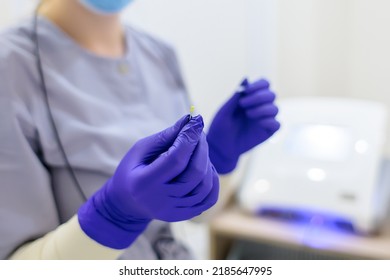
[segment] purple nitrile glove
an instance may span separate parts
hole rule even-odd
[[[78,212],[79,223],[84,232],[91,238],[101,244],[111,248],[122,249],[129,247],[132,243],[145,229],[150,221],[154,219],[169,222],[173,222],[187,220],[199,215],[214,205],[218,199],[219,187],[218,175],[209,158],[209,150],[205,135],[203,131],[204,126],[202,117],[198,116],[191,119],[186,115],[173,126],[161,132],[138,141],[129,151],[120,163],[113,177],[82,206]]]
[[[246,152],[270,138],[280,127],[280,123],[275,118],[279,110],[274,103],[275,95],[269,88],[269,83],[265,80],[259,80],[250,85],[246,78],[241,85],[242,90],[235,93],[222,107],[217,113],[212,122],[207,137],[210,149],[210,158],[219,174],[226,174],[234,170],[241,154]]]

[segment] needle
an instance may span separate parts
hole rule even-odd
[[[195,107],[193,104],[190,108],[190,119],[192,119],[194,117]]]

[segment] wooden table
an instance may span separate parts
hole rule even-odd
[[[390,259],[390,223],[385,225],[379,234],[375,236],[361,236],[351,233],[344,232],[326,231],[310,228],[306,226],[268,218],[261,217],[257,217],[244,213],[235,207],[230,207],[212,221],[210,225],[211,255],[211,259],[225,259],[234,240],[246,240],[255,242],[271,244],[300,250],[304,249],[309,251],[325,253],[331,256],[338,256],[355,259]]]

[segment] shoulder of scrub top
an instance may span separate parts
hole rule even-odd
[[[37,92],[36,87],[38,86],[34,45],[32,37],[32,22],[27,20],[14,25],[0,31],[0,97],[3,107],[6,103],[14,108],[7,108],[15,114],[18,109],[19,115],[23,112],[24,119],[28,119],[29,115],[27,114],[30,110]]]
[[[20,83],[27,82],[23,78],[27,72],[26,78],[29,79],[31,75],[30,71],[35,65],[35,53],[32,30],[33,29],[31,20],[25,20],[1,30],[0,35],[0,87],[4,90],[8,90],[7,85],[15,84],[15,82]]]
[[[34,52],[33,33],[32,20],[26,20],[16,24],[15,24],[1,30],[0,35],[0,63],[3,63],[3,59],[17,53],[20,55],[27,55],[31,56]]]

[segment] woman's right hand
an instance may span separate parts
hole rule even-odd
[[[201,116],[190,119],[186,115],[173,126],[159,133],[140,140],[133,146],[122,160],[112,178],[79,209],[78,215],[80,226],[89,237],[101,244],[111,248],[120,249],[127,248],[147,226],[150,221],[154,219],[169,222],[173,222],[187,220],[199,215],[214,205],[218,199],[219,187],[218,175],[209,159],[209,150],[205,135],[203,131],[204,125]]]

